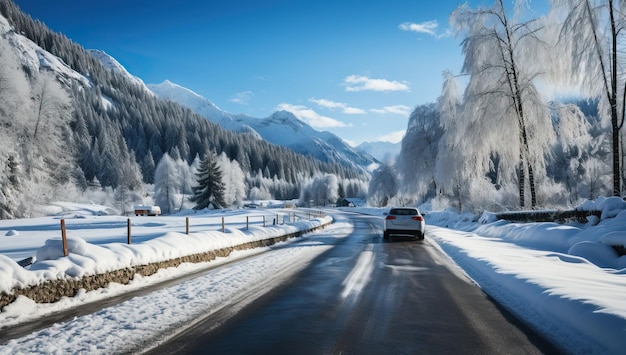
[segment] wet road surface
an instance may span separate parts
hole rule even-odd
[[[213,314],[152,351],[150,353],[225,354],[508,354],[559,353],[553,347],[496,304],[475,285],[459,273],[428,237],[428,226],[425,240],[401,239],[382,240],[382,219],[375,217],[346,214],[355,224],[355,229],[347,238],[336,239],[333,248],[321,255],[304,270],[249,304],[233,315],[227,309]]]

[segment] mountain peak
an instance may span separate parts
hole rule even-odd
[[[292,128],[296,131],[310,126],[301,120],[296,116],[292,112],[284,110],[280,110],[275,112],[270,116],[264,120],[268,124],[273,123],[277,124],[281,124]]]
[[[214,122],[221,123],[220,121],[232,121],[232,115],[221,109],[208,99],[203,97],[195,92],[178,84],[172,82],[168,80],[164,80],[161,84],[148,84],[147,87],[159,98],[176,102],[209,119]]]
[[[139,86],[144,88],[147,92],[151,92],[147,88],[144,82],[139,78],[129,73],[125,67],[121,64],[113,57],[104,51],[97,49],[88,49],[87,52],[92,56],[101,62],[104,67],[110,70],[118,73],[130,79],[134,83]]]

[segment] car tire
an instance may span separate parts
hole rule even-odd
[[[383,239],[385,240],[389,240],[389,234],[386,232],[384,232],[383,235]]]
[[[424,234],[419,232],[416,234],[416,238],[419,240],[423,240],[424,238]]]

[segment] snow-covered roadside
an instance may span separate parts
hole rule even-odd
[[[546,337],[572,354],[614,354],[624,351],[626,332],[626,303],[623,296],[626,291],[626,278],[623,271],[602,269],[583,258],[562,253],[525,248],[498,238],[486,237],[471,232],[453,233],[443,228],[431,227],[427,235],[437,242],[442,248],[487,294]],[[543,236],[550,238],[549,232]]]
[[[226,228],[224,233],[217,231],[196,232],[188,234],[177,232],[168,232],[136,244],[127,244],[118,242],[101,244],[93,244],[80,237],[68,237],[68,257],[63,257],[61,238],[48,239],[36,252],[36,262],[27,269],[22,268],[12,259],[0,254],[0,292],[9,293],[15,287],[24,288],[33,285],[37,285],[49,280],[69,278],[80,278],[87,275],[101,274],[133,266],[150,264],[195,254],[223,249],[252,242],[268,239],[312,229],[331,222],[332,217],[322,217],[310,220],[304,220],[282,225],[274,225],[266,227],[252,226],[248,229]],[[91,228],[96,229],[101,222],[108,223],[106,219],[93,222],[83,229],[82,233],[90,234]]]
[[[164,341],[163,334],[172,335],[193,324],[194,320],[218,311],[226,305],[231,305],[234,300],[246,299],[251,293],[262,292],[290,275],[298,272],[317,256],[332,247],[326,242],[316,239],[315,233],[297,241],[297,247],[289,247],[290,242],[284,243],[285,247],[247,259],[224,268],[215,269],[198,278],[140,297],[135,298],[91,315],[84,316],[31,334],[23,338],[11,340],[7,344],[0,346],[0,354],[33,353],[90,353],[114,353],[147,350]],[[203,266],[187,264],[173,270],[166,270],[146,280],[133,281],[135,287],[139,287],[143,284],[155,282],[155,278],[169,277],[173,274],[188,273],[190,269]],[[330,234],[337,238],[344,238],[352,232],[353,227],[350,223],[338,222],[329,227],[335,232],[329,234],[322,231],[325,241]],[[11,305],[10,313],[17,314],[21,312],[18,308],[34,306],[26,300],[22,299],[19,304]],[[117,293],[117,286],[110,286],[104,293]],[[47,305],[38,305],[39,309],[34,313],[39,313]],[[100,297],[91,293],[81,298]],[[70,303],[85,302],[78,300],[65,300]],[[244,255],[251,252],[237,252],[238,256]],[[234,255],[223,260],[229,260],[237,256]]]
[[[151,218],[137,218],[132,222],[138,229],[139,240],[130,245],[120,241],[126,218],[118,216],[108,216],[92,206],[73,206],[74,211],[69,214],[63,213],[72,229],[68,231],[68,257],[63,257],[62,241],[58,236],[59,216],[20,220],[0,221],[0,231],[5,230],[0,250],[0,291],[4,300],[0,320],[1,327],[8,327],[83,304],[114,296],[156,281],[203,268],[211,267],[219,262],[184,265],[159,271],[155,277],[143,277],[137,273],[129,286],[123,286],[110,281],[124,282],[113,276],[107,278],[109,272],[123,270],[142,265],[154,265],[188,255],[198,255],[207,251],[209,255],[228,255],[235,246],[244,245],[265,244],[267,240],[278,241],[285,236],[316,228],[331,222],[331,217],[310,218],[318,214],[314,211],[286,210],[279,209],[246,211],[242,210],[215,212],[194,213],[193,220],[194,228],[191,233],[166,232],[170,230],[185,230],[185,219],[179,216]],[[85,280],[84,277],[97,274],[109,282],[109,287],[89,292],[78,290],[78,295],[50,304],[39,304],[24,296],[19,296],[14,300],[7,296],[15,288],[33,288],[29,293],[35,296],[51,297],[50,292],[57,289],[54,285],[46,286],[52,280]],[[20,267],[15,260],[3,255],[5,251],[36,255],[36,262],[27,268]],[[228,215],[231,226],[238,219],[244,222],[240,229],[227,227],[223,233],[214,229],[221,229],[221,220],[224,215]],[[286,224],[270,224],[264,227],[262,222],[252,223],[246,228],[248,219],[262,221],[264,216],[278,219],[279,214]],[[48,287],[39,290],[41,285]],[[72,290],[64,286],[63,290]],[[206,229],[201,232],[193,230]],[[242,255],[241,251],[234,255]]]

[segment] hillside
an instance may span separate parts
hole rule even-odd
[[[7,129],[1,131],[0,163],[0,219],[32,215],[35,206],[53,199],[81,196],[86,189],[100,189],[116,195],[117,203],[125,205],[141,202],[146,195],[143,184],[153,184],[156,167],[166,153],[175,160],[190,165],[195,159],[213,151],[237,162],[246,177],[247,188],[261,190],[271,197],[279,190],[288,192],[289,198],[297,198],[303,183],[308,179],[320,174],[332,174],[342,179],[368,179],[363,170],[319,160],[270,143],[250,134],[229,131],[176,103],[160,100],[147,90],[140,80],[107,68],[101,62],[101,52],[89,52],[60,33],[51,32],[42,22],[34,21],[10,0],[0,0],[0,124]],[[260,179],[271,179],[275,179],[271,186]]]

